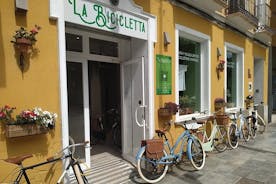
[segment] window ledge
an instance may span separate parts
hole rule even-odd
[[[183,115],[179,116],[179,115],[177,116],[175,122],[178,123],[191,120],[193,119],[191,118],[202,119],[209,117],[210,115],[209,113],[205,114],[199,113],[192,113],[194,114]]]

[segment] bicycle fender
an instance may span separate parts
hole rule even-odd
[[[193,140],[193,138],[189,138],[188,140],[187,149],[186,147],[187,151],[186,149],[188,160],[191,160],[192,158],[191,151],[191,147]]]
[[[145,151],[146,146],[142,146],[144,147],[141,147],[138,151],[136,155],[136,160],[140,159],[139,158],[139,155],[143,152]]]

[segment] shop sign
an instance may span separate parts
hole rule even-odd
[[[136,16],[118,10],[103,6],[102,4],[98,4],[90,1],[84,0],[65,0],[65,21],[91,27],[121,34],[129,36],[143,39],[147,39],[147,21]]]
[[[172,76],[171,57],[169,56],[160,55],[156,55],[156,88],[157,95],[171,94],[172,92]]]

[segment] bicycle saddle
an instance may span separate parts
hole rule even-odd
[[[165,135],[165,130],[155,130],[155,131],[157,134],[162,136]]]
[[[9,158],[8,158],[3,161],[7,161],[6,162],[15,164],[20,165],[23,163],[21,162],[25,160],[25,159],[33,157],[33,155],[31,154],[25,154],[27,155],[23,155]]]

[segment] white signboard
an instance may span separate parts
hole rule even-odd
[[[101,4],[98,4],[90,1],[84,0],[65,0],[65,21],[90,27],[100,29],[125,35],[142,39],[147,39],[147,35],[148,29],[147,21],[139,17],[117,10],[106,7]]]

